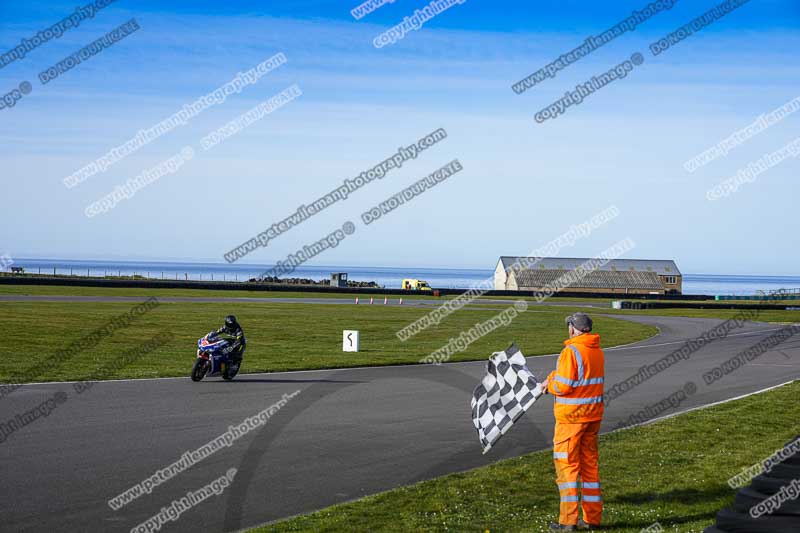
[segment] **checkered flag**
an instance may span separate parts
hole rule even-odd
[[[477,430],[484,454],[510,429],[515,421],[543,394],[543,390],[533,374],[526,365],[526,360],[516,344],[512,344],[507,350],[493,353],[487,364],[487,374],[475,390],[471,401],[473,422]]]

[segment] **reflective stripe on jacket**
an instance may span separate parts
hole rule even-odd
[[[599,335],[589,333],[585,333],[564,342],[565,346],[559,357],[556,370],[549,375],[548,392],[555,396],[554,411],[556,420],[565,423],[583,423],[601,420],[604,412],[603,397],[604,367],[604,354],[601,348]]]

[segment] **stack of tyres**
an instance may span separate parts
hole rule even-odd
[[[800,533],[800,498],[796,497],[800,488],[800,453],[796,453],[782,462],[775,465],[768,471],[761,474],[752,479],[750,486],[742,488],[737,491],[733,507],[720,511],[716,517],[716,525],[705,529],[703,533]],[[798,436],[790,442],[797,442],[800,436]],[[767,508],[772,510],[767,512]]]

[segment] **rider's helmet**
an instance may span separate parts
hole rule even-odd
[[[225,326],[226,330],[231,331],[235,330],[238,326],[238,322],[236,316],[232,315],[228,315],[225,319]]]

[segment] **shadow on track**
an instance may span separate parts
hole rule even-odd
[[[318,402],[335,393],[342,391],[355,384],[364,382],[346,380],[354,373],[354,369],[345,369],[332,375],[343,380],[320,380],[309,387],[275,414],[253,439],[237,468],[238,473],[232,487],[226,492],[227,500],[223,531],[237,531],[256,524],[243,524],[244,505],[259,466],[267,455],[272,444],[292,421],[310,409]],[[470,401],[474,388],[479,384],[476,378],[457,370],[451,365],[429,366],[420,374],[420,365],[409,367],[397,367],[398,375],[388,379],[413,379],[432,382],[464,392],[463,422],[472,428]],[[412,483],[445,474],[467,469],[463,465],[467,463],[477,466],[486,463],[476,436],[474,442],[467,442],[443,461],[413,477]],[[526,417],[522,417],[516,424],[528,426],[525,437],[528,445],[506,448],[505,452],[519,454],[550,446],[549,439]],[[384,368],[373,371],[361,369],[358,377],[367,381],[387,381]],[[411,368],[418,375],[402,372]]]

